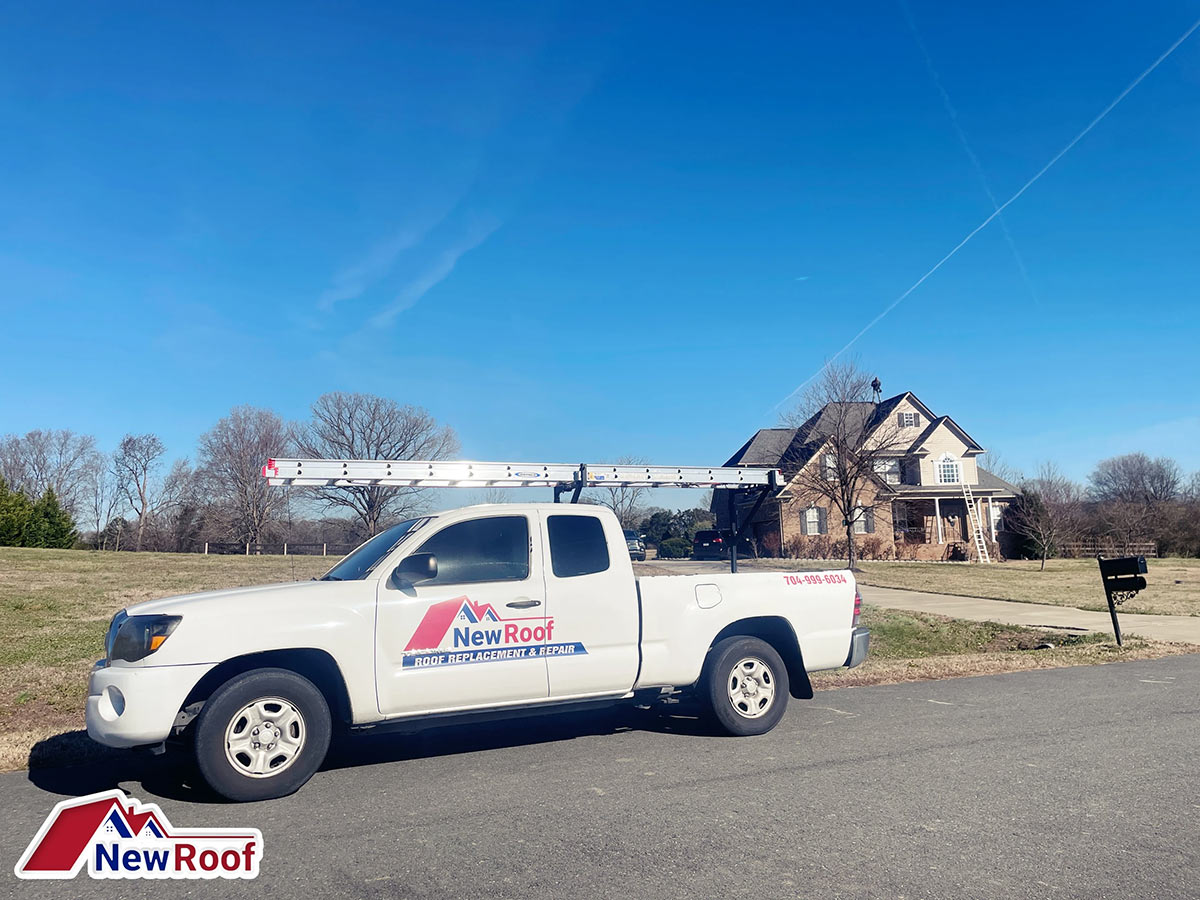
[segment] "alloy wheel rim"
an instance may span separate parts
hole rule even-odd
[[[306,741],[306,730],[303,716],[295,705],[281,698],[268,697],[255,700],[245,706],[230,719],[225,735],[226,757],[231,766],[240,774],[254,778],[266,778],[276,776],[290,767],[300,755]]]

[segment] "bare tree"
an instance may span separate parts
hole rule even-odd
[[[137,518],[135,549],[141,551],[151,505],[153,490],[152,479],[166,450],[161,440],[154,434],[131,435],[126,433],[113,456],[113,472],[122,495],[128,502]]]
[[[1185,486],[1182,472],[1176,462],[1164,456],[1154,459],[1143,453],[1132,453],[1102,460],[1089,476],[1090,494],[1096,502],[1096,513],[1104,532],[1125,552],[1133,542],[1154,538],[1160,539],[1169,531],[1170,507],[1179,500]]]
[[[458,453],[458,442],[452,428],[438,424],[431,414],[422,408],[398,404],[391,399],[360,393],[332,392],[322,396],[312,405],[312,420],[297,436],[297,447],[302,456],[333,459],[446,459]],[[419,489],[373,486],[311,488],[314,495],[328,509],[349,509],[361,519],[369,535],[377,534],[386,520],[415,512],[422,507],[422,493]]]
[[[200,526],[200,515],[198,493],[198,479],[187,459],[176,459],[161,483],[152,487],[147,516],[147,531],[153,549],[178,552],[187,549],[193,541]]]
[[[838,363],[828,363],[803,396],[797,407],[781,417],[783,423],[803,430],[798,458],[781,462],[793,490],[827,501],[832,512],[840,517],[846,533],[848,565],[852,569],[856,563],[855,526],[860,518],[888,505],[889,501],[879,473],[895,460],[908,443],[900,438],[900,429],[894,416],[885,415],[881,406],[874,401],[871,375],[860,370],[854,362]]]
[[[1013,465],[998,451],[994,449],[989,449],[980,457],[978,464],[982,468],[1005,481],[1015,485],[1024,480],[1024,475],[1017,467]]]
[[[1067,477],[1052,463],[1043,463],[1039,468],[1037,476],[1022,483],[1022,494],[1006,510],[1005,519],[1011,529],[1027,541],[1040,558],[1043,572],[1048,556],[1065,542],[1077,537],[1082,532],[1084,494],[1081,488]]]
[[[1138,503],[1151,506],[1177,499],[1183,484],[1183,476],[1176,462],[1166,457],[1154,459],[1143,453],[1132,453],[1103,460],[1098,464],[1089,477],[1091,495],[1098,501],[1106,502]]]
[[[613,511],[623,528],[636,529],[646,511],[643,499],[650,488],[631,486],[601,488],[599,495],[591,501],[606,507]],[[647,465],[646,459],[626,456],[617,460],[613,465]]]
[[[33,498],[41,497],[48,489],[53,490],[63,508],[74,518],[78,518],[85,512],[86,498],[92,468],[98,464],[99,458],[94,437],[63,429],[53,430],[33,430],[22,436],[10,435],[0,441],[0,474],[10,486]]]
[[[92,467],[86,493],[86,503],[90,521],[94,526],[94,549],[107,549],[109,535],[106,527],[116,514],[121,495],[114,475],[104,464],[98,464]]]
[[[200,437],[198,475],[207,496],[227,513],[229,536],[240,542],[259,543],[264,539],[264,532],[285,505],[285,492],[270,486],[260,473],[268,458],[290,456],[293,439],[291,429],[275,412],[245,405],[236,407]]]

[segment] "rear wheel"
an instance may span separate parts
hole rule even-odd
[[[766,733],[775,727],[785,712],[789,693],[788,673],[782,659],[771,645],[755,637],[735,636],[719,642],[710,652],[702,682],[702,693],[713,720],[726,733],[737,736],[746,736]]]
[[[245,801],[277,798],[294,792],[312,776],[325,758],[331,735],[331,716],[323,694],[307,678],[289,670],[270,668],[251,671],[235,678],[218,688],[205,704],[197,720],[195,734],[196,763],[204,779],[213,790],[230,800]]]

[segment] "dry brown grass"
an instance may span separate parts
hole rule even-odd
[[[103,656],[103,637],[108,621],[116,611],[140,601],[196,591],[311,578],[327,569],[335,559],[314,557],[258,557],[141,553],[108,553],[0,548],[0,770],[24,767],[34,744],[52,736],[82,729],[88,671],[95,660]],[[77,746],[86,759],[100,749],[81,735]]]
[[[819,690],[997,674],[1011,672],[1160,658],[1176,655],[1200,652],[1200,646],[1131,640],[1119,648],[1113,641],[1049,650],[1014,652],[994,652],[908,659],[869,659],[856,669],[815,673],[812,677],[814,689]]]

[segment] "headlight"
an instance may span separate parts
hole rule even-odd
[[[110,625],[106,641],[106,654],[109,661],[116,659],[132,662],[142,659],[156,651],[175,629],[181,620],[181,616],[157,615],[141,615],[129,616],[123,611],[115,616]]]

